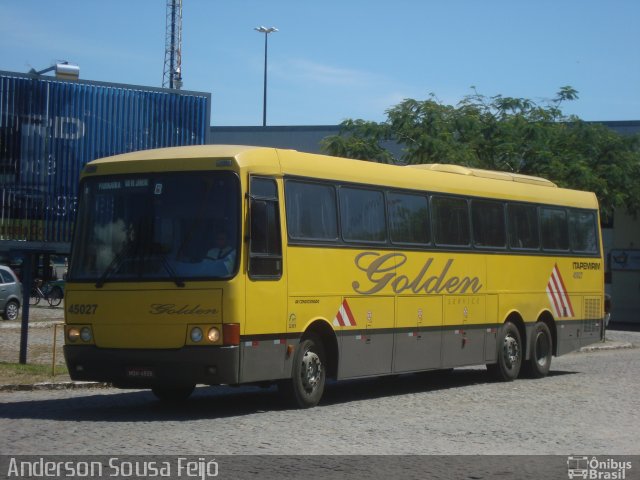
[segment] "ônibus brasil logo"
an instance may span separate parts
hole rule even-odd
[[[630,461],[617,460],[612,458],[600,459],[596,457],[580,456],[569,456],[567,460],[567,471],[569,479],[578,478],[588,480],[626,480],[627,470],[631,470],[632,466]]]

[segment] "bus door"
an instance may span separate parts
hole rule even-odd
[[[246,318],[241,345],[241,382],[276,379],[285,376],[286,343],[284,341],[286,330],[286,282],[282,275],[283,269],[282,239],[278,185],[274,178],[251,176],[249,191],[249,235],[247,249],[246,314]]]
[[[396,373],[439,368],[441,360],[442,312],[442,296],[398,296],[397,304],[396,326],[394,336],[394,364],[393,371]]]

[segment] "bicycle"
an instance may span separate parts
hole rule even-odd
[[[41,299],[46,299],[51,307],[56,307],[62,302],[63,296],[63,290],[58,286],[52,286],[48,283],[43,286],[42,280],[36,279],[30,293],[29,304],[32,305],[38,305]]]

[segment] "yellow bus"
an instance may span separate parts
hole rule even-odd
[[[542,178],[441,164],[394,166],[270,148],[210,145],[142,151],[93,161],[84,168],[66,293],[65,356],[72,379],[104,381],[123,388],[151,388],[160,400],[186,399],[197,384],[275,384],[298,407],[312,407],[320,401],[326,380],[389,375],[485,364],[491,376],[508,382],[522,375],[545,377],[553,358],[603,338],[604,292],[602,247],[597,200],[593,193],[563,189]]]

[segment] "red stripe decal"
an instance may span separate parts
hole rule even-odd
[[[556,263],[555,268],[556,272],[562,288],[562,291],[566,299],[566,302],[568,306],[570,313],[572,317],[574,316],[574,312],[569,297],[568,293],[566,288],[561,274]]]
[[[351,325],[351,326],[355,326],[356,322],[348,304],[347,300],[345,299],[342,304],[349,320]]]
[[[573,317],[575,314],[563,279],[557,264],[555,264],[552,270],[547,286],[549,297],[557,317]]]

